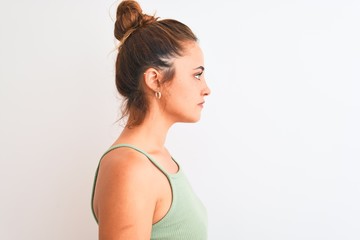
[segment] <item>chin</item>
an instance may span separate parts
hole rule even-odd
[[[197,117],[193,116],[191,117],[189,117],[185,119],[181,119],[183,120],[180,122],[189,123],[195,123],[199,121],[200,120],[200,116],[195,116]]]

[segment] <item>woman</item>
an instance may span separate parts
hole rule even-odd
[[[127,124],[116,141],[103,156],[96,173],[92,199],[92,209],[99,226],[99,240],[122,239],[131,240],[142,239],[189,239],[194,240],[207,238],[207,219],[205,208],[193,192],[181,168],[164,146],[168,130],[175,122],[194,122],[199,121],[205,98],[210,92],[203,75],[204,69],[203,54],[192,31],[185,25],[173,19],[159,20],[153,16],[145,15],[136,1],[124,1],[118,6],[114,34],[121,44],[119,48],[116,63],[116,85],[119,92],[125,99],[123,113],[127,118]]]

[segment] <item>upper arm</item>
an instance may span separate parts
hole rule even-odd
[[[150,239],[152,225],[152,221],[156,203],[156,197],[152,187],[151,172],[146,161],[141,158],[132,156],[131,159],[112,159],[111,156],[107,159],[103,159],[99,171],[98,179],[96,184],[94,208],[97,216],[99,227],[99,240],[122,239]]]

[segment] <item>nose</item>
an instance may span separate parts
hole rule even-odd
[[[211,91],[206,82],[205,80],[204,83],[204,87],[202,93],[205,97],[206,96],[210,95]]]

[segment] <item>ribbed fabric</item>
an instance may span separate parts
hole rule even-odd
[[[167,173],[167,171],[160,166],[155,159],[153,159],[150,155],[134,146],[126,144],[120,144],[112,147],[107,151],[105,153],[100,160],[109,152],[116,148],[125,147],[131,148],[145,155],[168,179],[172,190],[172,203],[168,213],[158,222],[152,225],[151,240],[207,240],[207,213],[205,208],[193,191],[186,177],[179,164],[174,160],[179,165],[179,171],[174,174]],[[93,200],[100,163],[96,171],[96,173],[93,187],[92,200],[92,207],[93,205]],[[97,222],[93,207],[92,208],[93,214]]]

